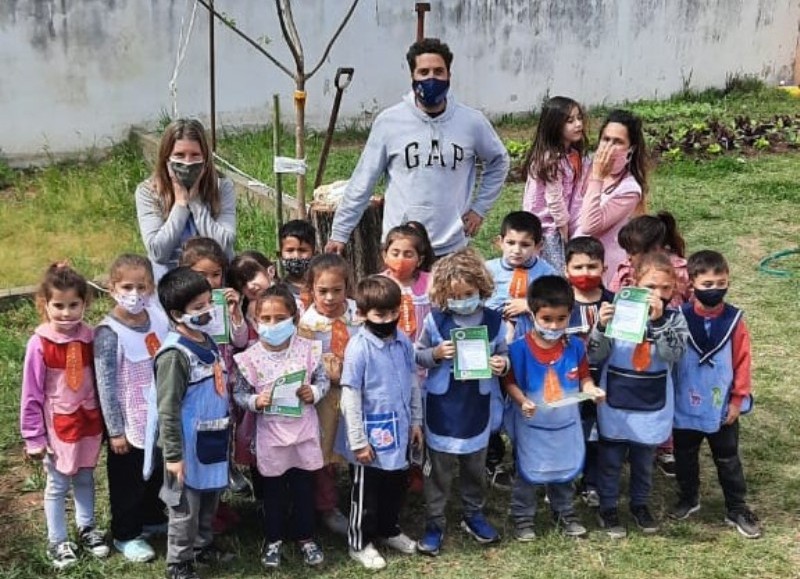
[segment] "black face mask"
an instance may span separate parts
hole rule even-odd
[[[202,161],[191,163],[187,163],[175,160],[170,160],[169,163],[171,169],[177,179],[189,192],[199,178],[206,164]]]
[[[365,325],[370,332],[380,339],[384,339],[388,338],[394,334],[396,330],[399,321],[399,317],[391,321],[380,323],[376,323],[369,320],[365,320]]]
[[[724,299],[727,292],[727,288],[714,288],[712,289],[695,289],[694,294],[697,300],[703,305],[707,307],[714,307],[720,304]]]
[[[308,269],[311,259],[309,258],[282,258],[281,263],[284,271],[289,277],[296,278],[302,277]]]

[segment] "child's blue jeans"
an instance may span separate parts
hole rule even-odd
[[[656,446],[639,444],[626,441],[610,441],[601,439],[599,443],[598,470],[598,484],[597,489],[600,502],[600,510],[616,509],[619,496],[620,478],[623,465],[627,457],[630,464],[630,473],[629,496],[631,507],[646,505],[649,500],[652,483],[652,472]]]

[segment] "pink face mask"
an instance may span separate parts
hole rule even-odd
[[[610,174],[613,175],[618,175],[625,171],[632,155],[632,149],[626,149],[617,147],[613,153],[611,158],[612,164]]]

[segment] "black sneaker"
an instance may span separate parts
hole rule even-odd
[[[574,512],[569,513],[559,514],[554,514],[554,520],[557,527],[561,529],[564,534],[568,537],[582,537],[587,534],[587,530],[580,522],[577,516]]]
[[[200,549],[195,549],[194,553],[195,559],[196,565],[205,566],[229,563],[234,558],[234,554],[221,549],[214,543]]]
[[[600,527],[604,529],[609,538],[616,539],[625,538],[627,534],[626,528],[622,526],[619,521],[617,509],[613,508],[614,509],[600,510],[598,513],[598,522]]]
[[[104,558],[108,556],[110,550],[105,541],[105,537],[103,532],[93,527],[83,527],[79,532],[80,544],[86,551],[98,558]]]
[[[656,533],[660,527],[657,522],[650,512],[646,505],[637,505],[635,506],[631,506],[631,513],[637,525],[642,532],[646,534]]]
[[[735,527],[740,534],[749,539],[755,539],[760,537],[762,533],[757,516],[745,507],[739,511],[727,513],[725,519],[727,525]]]
[[[281,562],[281,555],[282,541],[277,541],[272,543],[266,543],[262,550],[260,560],[262,565],[267,569],[274,569],[279,567]]]
[[[684,520],[700,510],[700,505],[698,500],[691,500],[680,498],[678,502],[670,512],[669,517],[675,520]]]
[[[197,574],[191,561],[185,561],[180,563],[167,565],[166,574],[165,573],[166,579],[200,579],[199,575]]]

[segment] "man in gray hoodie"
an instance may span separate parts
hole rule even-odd
[[[490,123],[482,113],[459,103],[448,93],[453,56],[448,46],[437,39],[425,39],[412,45],[406,56],[411,71],[412,89],[401,102],[381,112],[375,119],[368,140],[334,217],[332,232],[324,251],[341,253],[353,230],[358,223],[381,176],[387,175],[387,187],[384,197],[383,237],[392,228],[410,220],[418,221],[425,225],[436,256],[440,257],[467,246],[467,237],[475,235],[500,192],[509,168],[509,158],[506,150]],[[483,164],[478,190],[473,194],[478,158]]]

